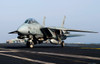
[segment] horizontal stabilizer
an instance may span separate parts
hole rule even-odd
[[[66,31],[77,32],[81,32],[92,33],[97,33],[99,32],[90,31],[78,30],[71,29],[67,29]]]
[[[17,34],[19,32],[17,31],[11,31],[13,32],[9,32],[9,34]]]

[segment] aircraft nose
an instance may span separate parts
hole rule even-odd
[[[23,34],[27,34],[28,32],[28,28],[26,26],[22,26],[18,28],[18,32],[22,33]]]

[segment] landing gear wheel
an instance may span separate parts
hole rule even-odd
[[[34,46],[34,42],[28,42],[27,40],[26,47],[31,48],[35,47]]]
[[[33,42],[31,43],[30,44],[29,48],[33,48],[34,47],[34,43]]]
[[[65,45],[64,41],[61,42],[61,47],[64,47]]]

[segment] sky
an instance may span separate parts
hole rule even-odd
[[[15,30],[17,30],[18,27],[22,24],[23,24],[26,19],[30,18],[34,18],[41,24],[42,24],[43,18],[45,15],[46,17],[46,26],[61,26],[62,22],[64,16],[66,16],[66,20],[64,26],[64,27],[72,29],[91,30],[94,31],[99,32],[99,33],[96,34],[92,33],[94,34],[90,33],[92,34],[86,33],[71,33],[74,34],[83,34],[86,36],[79,37],[75,37],[66,39],[65,41],[69,43],[77,42],[90,43],[90,44],[93,43],[100,43],[100,5],[100,0],[0,0],[0,43],[3,43],[7,41],[5,40],[8,40],[16,38],[18,36],[15,34],[9,34],[7,33]]]

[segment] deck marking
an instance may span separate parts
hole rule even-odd
[[[100,58],[98,57],[87,56],[79,55],[67,54],[55,53],[47,52],[43,52],[31,51],[22,50],[14,49],[7,49],[5,50],[10,50],[15,51],[15,50],[20,52],[24,52],[37,54],[42,54],[46,55],[44,54],[49,55],[53,55],[58,56],[69,57],[78,58],[85,59],[96,60],[100,60]],[[1,49],[1,48],[0,47],[0,49]],[[3,49],[4,49],[4,48],[3,47]]]
[[[95,48],[85,47],[80,48],[83,49],[93,49],[100,50],[100,48]]]
[[[11,57],[23,60],[34,62],[38,63],[47,64],[54,64],[56,63],[44,62],[46,61],[34,60],[29,58],[21,57],[13,55],[8,54],[0,53],[0,55]]]

